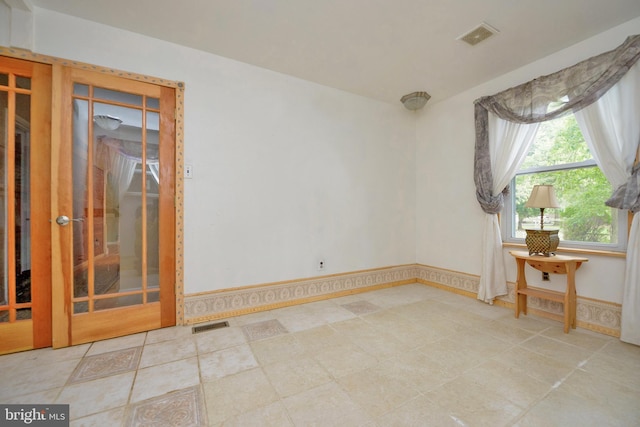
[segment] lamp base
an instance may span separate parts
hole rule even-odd
[[[529,251],[529,255],[537,255],[550,256],[555,255],[555,251],[559,244],[558,230],[546,230],[526,229],[527,235],[525,240]]]

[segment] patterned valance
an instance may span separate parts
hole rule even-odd
[[[624,76],[627,72],[640,58],[640,35],[629,36],[618,48],[583,61],[563,70],[536,79],[493,95],[480,98],[475,101],[475,117],[476,137],[474,171],[477,198],[484,211],[488,213],[499,213],[503,206],[502,194],[492,195],[493,184],[488,133],[488,111],[505,120],[518,123],[535,123],[554,119],[583,108],[595,102]]]

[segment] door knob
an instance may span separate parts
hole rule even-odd
[[[65,215],[61,215],[56,218],[56,223],[59,225],[64,226],[68,225],[70,221],[81,222],[83,221],[83,218],[79,218],[71,219],[67,216]]]

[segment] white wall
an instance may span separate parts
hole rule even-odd
[[[490,95],[540,76],[554,72],[595,55],[614,48],[621,44],[627,36],[640,33],[640,19],[636,19],[620,26],[444,101],[429,105],[427,110],[419,117],[417,126],[416,169],[417,188],[416,203],[417,230],[416,255],[417,263],[478,275],[481,270],[481,240],[484,214],[476,201],[473,174],[473,162],[475,137],[473,101],[481,96]],[[589,262],[583,265],[577,274],[577,289],[578,295],[621,304],[625,259],[589,255]],[[533,285],[555,289],[564,289],[564,276],[555,276],[550,283],[542,284],[540,274],[528,269],[528,282]],[[509,281],[515,281],[515,262],[505,248],[505,258]]]
[[[194,178],[185,181],[185,293],[191,293],[321,275],[315,266],[321,257],[327,262],[323,275],[415,262],[415,116],[400,105],[389,105],[220,57],[41,9],[35,8],[35,52],[185,82],[185,160],[193,166]]]

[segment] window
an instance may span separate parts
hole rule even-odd
[[[505,219],[502,223],[504,240],[508,242],[524,242],[527,228],[540,228],[540,209],[524,207],[534,185],[541,184],[553,184],[561,208],[544,210],[544,229],[559,229],[560,246],[599,250],[623,251],[626,245],[627,219],[626,212],[606,206],[604,202],[613,194],[611,186],[595,162],[580,131],[579,127],[573,114],[557,119],[541,123],[536,138],[519,170],[511,183],[509,195],[505,201]]]

